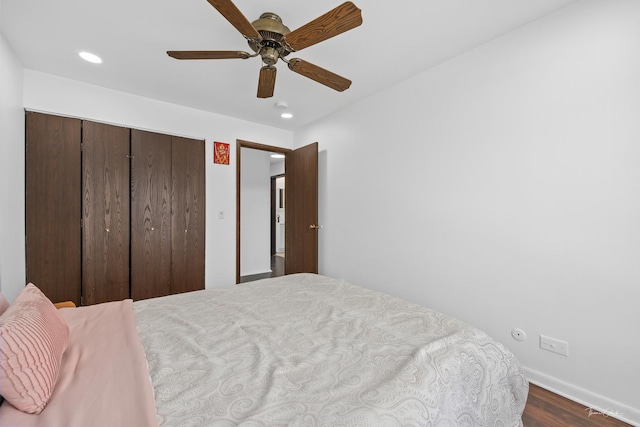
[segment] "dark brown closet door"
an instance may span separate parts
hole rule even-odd
[[[131,130],[131,150],[132,154],[131,181],[131,297],[136,300],[162,296],[170,294],[171,268],[171,219],[170,215],[171,193],[171,136],[136,130]]]
[[[79,306],[81,290],[81,120],[28,112],[26,116],[26,263],[27,281],[32,282],[42,290],[46,296],[54,302],[71,300]]]
[[[172,244],[171,293],[178,293],[196,290],[204,289],[205,251],[204,252],[205,227],[205,146],[203,141],[176,137],[172,137],[172,172],[173,176],[172,191]]]
[[[85,121],[83,125],[82,163],[83,189],[83,301],[86,305],[129,298],[129,234],[130,162],[129,158],[130,130],[126,128]]]

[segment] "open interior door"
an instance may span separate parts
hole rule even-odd
[[[285,192],[285,274],[300,273],[304,272],[311,273],[318,273],[318,180],[318,144],[317,142],[292,151],[286,154],[285,163],[286,187]]]

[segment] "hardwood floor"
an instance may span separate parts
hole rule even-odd
[[[531,383],[530,385],[529,395],[522,419],[524,427],[626,427],[630,425],[615,418],[613,418],[614,412],[602,413],[548,391]]]

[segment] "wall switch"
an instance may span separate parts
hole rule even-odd
[[[542,335],[540,335],[540,348],[549,351],[568,357],[568,343],[560,340]]]

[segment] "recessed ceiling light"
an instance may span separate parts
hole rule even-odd
[[[98,64],[102,63],[102,59],[96,55],[88,52],[79,52],[79,56],[83,59],[89,62],[93,63]]]
[[[280,116],[285,119],[289,119],[293,117],[293,114],[289,113],[282,113]]]

